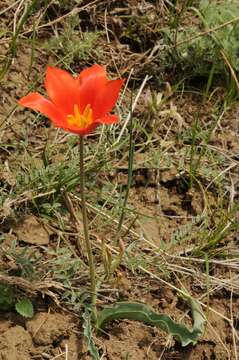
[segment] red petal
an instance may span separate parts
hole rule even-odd
[[[111,114],[107,115],[96,120],[95,122],[98,122],[102,124],[113,124],[118,122],[118,117],[115,115],[109,115]]]
[[[80,86],[80,105],[82,112],[89,103],[92,107],[92,105],[95,101],[95,99],[99,92],[101,92],[104,87],[108,81],[107,79],[106,72],[104,67],[99,65],[94,65],[82,71],[77,78],[79,82]]]
[[[96,64],[92,66],[85,69],[78,75],[77,80],[79,80],[80,84],[81,85],[82,85],[91,78],[93,77],[94,79],[97,78],[101,78],[101,77],[105,78],[106,81],[107,79],[105,67],[104,67],[100,65]]]
[[[92,106],[94,119],[102,118],[103,117],[112,110],[113,106],[114,107],[119,95],[120,90],[125,80],[121,79],[117,79],[117,80],[108,81],[105,85],[97,95],[94,103]]]
[[[61,124],[65,116],[61,113],[59,111],[54,104],[50,101],[46,99],[41,95],[39,93],[35,92],[36,93],[30,93],[26,96],[20,99],[18,102],[21,105],[40,112],[52,120],[56,125]]]
[[[47,67],[45,82],[45,87],[50,98],[54,104],[66,114],[72,114],[73,112],[74,104],[79,104],[79,84],[77,80],[73,78],[71,74],[66,71],[57,68],[51,67]]]

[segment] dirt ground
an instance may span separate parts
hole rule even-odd
[[[189,346],[183,349],[169,337],[165,337],[165,333],[155,328],[131,321],[123,321],[112,324],[107,328],[107,332],[95,339],[101,354],[106,359],[125,359],[130,353],[130,359],[183,359],[217,359],[221,360],[230,358],[230,351],[233,351],[233,338],[230,327],[221,315],[229,316],[231,308],[238,309],[239,303],[238,297],[231,304],[225,293],[218,292],[211,298],[210,303],[215,311],[218,311],[219,315],[211,312],[209,316],[207,329],[203,337],[196,346]],[[75,316],[66,313],[58,312],[50,307],[47,311],[38,311],[32,319],[27,321],[11,313],[6,313],[1,316],[1,323],[0,330],[1,334],[0,345],[0,351],[1,359],[17,360],[40,359],[54,359],[54,357],[74,359],[90,359],[82,333],[81,325]],[[179,319],[183,317],[182,305],[173,291],[159,288],[157,282],[144,278],[142,287],[135,291],[135,286],[131,286],[129,279],[127,279],[127,292],[131,297],[134,293],[134,298],[149,304],[159,311],[166,312],[175,318]]]
[[[34,318],[24,319],[14,311],[0,311],[0,360],[64,359],[68,360],[91,359],[83,333],[80,311],[73,306],[68,297],[69,287],[68,278],[60,278],[62,265],[56,261],[53,253],[67,245],[73,254],[79,255],[76,245],[77,232],[68,214],[63,215],[67,228],[62,230],[57,215],[41,215],[41,201],[51,202],[54,192],[52,184],[35,192],[34,174],[27,168],[34,163],[34,172],[40,171],[43,166],[42,154],[47,141],[53,141],[54,148],[51,154],[51,164],[64,162],[68,138],[61,134],[56,138],[56,131],[46,119],[36,119],[36,114],[17,107],[16,100],[27,93],[31,82],[39,89],[41,85],[46,65],[58,62],[62,53],[50,52],[45,46],[36,46],[32,63],[32,46],[29,40],[35,23],[38,41],[41,45],[62,30],[60,17],[75,9],[84,8],[78,12],[81,32],[102,31],[98,43],[101,48],[96,62],[106,63],[113,78],[119,74],[127,79],[131,69],[135,68],[134,81],[129,81],[129,94],[133,87],[136,94],[147,73],[152,77],[143,90],[135,110],[135,117],[146,126],[148,132],[156,134],[150,146],[142,151],[140,146],[150,140],[145,136],[136,134],[136,144],[140,150],[135,152],[132,186],[129,194],[128,207],[135,210],[136,218],[126,218],[124,241],[129,259],[124,261],[108,284],[103,283],[97,304],[99,308],[119,300],[132,300],[146,303],[159,313],[167,313],[174,319],[191,325],[190,311],[180,297],[176,289],[185,289],[202,303],[207,319],[207,326],[204,334],[195,346],[182,347],[172,338],[159,329],[128,320],[109,323],[104,334],[94,334],[94,339],[102,359],[109,360],[169,360],[173,359],[216,360],[237,359],[239,331],[238,228],[227,221],[232,203],[238,203],[238,127],[239,107],[238,102],[234,102],[223,116],[208,145],[208,149],[216,154],[212,160],[209,156],[201,163],[197,182],[189,188],[189,161],[190,155],[187,135],[198,111],[204,131],[215,119],[215,108],[221,104],[222,93],[203,103],[197,92],[173,92],[168,101],[160,110],[159,116],[145,114],[146,100],[150,91],[165,93],[165,84],[174,80],[174,69],[165,72],[163,81],[157,74],[161,71],[161,64],[153,51],[157,35],[156,28],[167,23],[166,11],[162,1],[132,1],[114,1],[76,2],[60,11],[58,2],[53,2],[39,22],[34,23],[31,16],[21,30],[16,55],[1,82],[0,113],[1,126],[0,137],[0,156],[1,160],[0,179],[3,197],[0,215],[1,219],[0,282],[11,282],[19,295],[26,294],[32,299],[35,311]],[[104,181],[123,189],[127,183],[127,155],[117,154],[112,163],[112,169],[101,169],[96,180],[100,192],[90,189],[93,198],[88,201],[104,203],[104,196],[109,198],[113,192],[104,193]],[[112,242],[114,227],[105,215],[103,219],[91,209],[89,215],[92,222],[91,232],[97,264],[101,261],[100,242],[103,237],[108,244]],[[73,268],[75,272],[70,278],[72,289],[79,291],[87,285],[86,271]],[[130,16],[141,16],[145,11],[151,23],[136,23],[136,29],[125,30],[125,17]],[[95,62],[94,52],[70,65],[72,70],[77,71]],[[9,55],[10,37],[0,38],[0,57],[2,62]],[[12,26],[14,7],[1,15],[2,29]],[[35,258],[33,265],[19,262],[24,247],[28,249],[27,256]],[[160,149],[160,167],[150,161]],[[77,188],[71,198],[75,207],[79,193]],[[38,269],[32,278],[28,276],[27,270],[32,271],[30,265]],[[210,264],[208,274],[205,269],[207,249]],[[91,136],[89,140],[89,146],[95,146],[97,137]],[[104,210],[111,215],[112,205],[109,201]],[[3,8],[13,5],[13,1],[3,0]],[[232,221],[236,224],[239,220],[239,213],[235,212]],[[30,181],[19,190],[18,184],[23,183],[28,176]],[[215,173],[208,174],[207,170],[215,165]],[[35,22],[39,18],[40,9],[34,13]],[[126,93],[125,104],[130,103],[130,95]],[[202,214],[207,216],[207,225],[202,220]],[[218,170],[216,160],[216,155],[221,161]],[[176,113],[167,115],[172,107]],[[140,39],[132,38],[135,31]],[[217,183],[218,177],[222,178],[222,183]],[[99,275],[103,271],[99,264]]]

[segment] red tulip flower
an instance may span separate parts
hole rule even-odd
[[[19,100],[19,104],[42,113],[50,119],[56,127],[62,128],[67,131],[81,135],[86,135],[92,132],[99,124],[111,124],[115,123],[119,120],[116,115],[109,114],[115,105],[121,88],[123,84],[124,80],[120,79],[114,80],[108,80],[104,66],[94,65],[82,71],[75,79],[69,72],[53,67],[47,67],[45,82],[45,86],[49,99],[44,98],[40,93],[33,92],[24,97]]]

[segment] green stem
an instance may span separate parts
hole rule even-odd
[[[91,288],[91,300],[94,320],[96,320],[96,296],[97,298],[96,289],[96,280],[94,260],[92,249],[89,237],[88,222],[87,211],[86,207],[85,194],[85,185],[84,162],[84,145],[83,136],[80,136],[79,146],[80,164],[80,183],[81,203],[83,219],[83,223],[85,243],[88,257],[89,268],[90,272]]]

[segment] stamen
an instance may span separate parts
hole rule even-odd
[[[87,104],[82,114],[79,105],[75,104],[74,107],[74,116],[73,114],[67,115],[67,121],[68,125],[77,127],[82,128],[86,127],[91,124],[93,120],[92,117],[93,112],[92,111],[90,104]]]
[[[75,119],[80,120],[81,116],[79,106],[75,104],[74,107],[74,111]]]
[[[88,118],[89,113],[91,109],[90,105],[88,103],[84,110],[83,115],[85,118]]]

